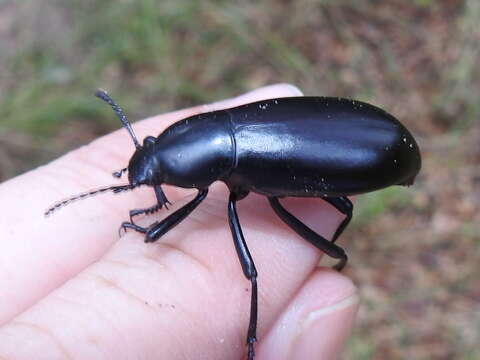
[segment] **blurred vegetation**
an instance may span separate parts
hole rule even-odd
[[[408,189],[390,189],[359,198],[354,226],[348,230],[343,239],[352,260],[347,272],[361,288],[363,304],[356,330],[345,353],[344,359],[480,359],[480,285],[475,277],[480,268],[480,169],[480,66],[480,2],[476,0],[443,0],[388,1],[370,0],[227,1],[119,0],[114,2],[86,0],[34,0],[16,1],[0,0],[0,181],[5,180],[119,127],[110,110],[91,95],[97,87],[109,89],[133,119],[232,96],[263,85],[287,81],[298,86],[308,95],[328,95],[357,98],[383,107],[401,119],[417,135],[424,158],[423,170],[415,186]]]

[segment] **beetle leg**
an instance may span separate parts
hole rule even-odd
[[[257,284],[256,280],[257,276],[257,272],[253,260],[249,251],[242,232],[236,209],[237,194],[231,191],[229,199],[228,206],[229,223],[233,238],[234,243],[244,274],[251,282],[252,287],[249,325],[247,337],[248,355],[248,360],[253,360],[254,354],[254,344],[256,340],[257,318],[258,301],[257,298]]]
[[[353,203],[345,196],[340,197],[329,198],[327,197],[322,199],[330,204],[341,213],[345,215],[346,217],[338,227],[331,241],[333,244],[343,232],[348,225],[352,218],[353,207]]]
[[[146,232],[145,242],[153,242],[159,239],[159,238],[181,222],[204,200],[208,193],[208,188],[206,189],[200,190],[196,197],[188,203],[176,211],[171,214],[160,222],[156,222],[151,225]]]
[[[154,187],[154,191],[156,196],[157,202],[160,208],[164,205],[166,209],[168,209],[167,204],[171,204],[165,195],[160,185],[155,185]]]
[[[291,228],[298,234],[313,245],[324,252],[331,257],[340,260],[334,267],[336,270],[341,271],[347,262],[348,258],[343,249],[323,237],[312,230],[284,208],[276,197],[269,197],[268,199],[275,213]]]
[[[142,227],[130,222],[123,222],[120,227],[119,230],[119,236],[121,236],[121,230],[127,231],[127,229],[132,229],[138,232],[142,233],[146,233],[148,230],[148,228],[146,228]]]
[[[134,209],[129,211],[130,221],[133,225],[133,217],[142,214],[151,214],[157,211],[161,208],[160,204],[156,204],[148,208],[142,209]]]
[[[157,201],[157,204],[154,205],[148,208],[142,209],[138,209],[130,210],[129,214],[130,216],[130,222],[133,223],[133,217],[142,214],[151,214],[157,211],[163,207],[164,205],[166,209],[168,209],[167,204],[171,204],[163,192],[160,185],[155,185],[154,188],[155,193]]]

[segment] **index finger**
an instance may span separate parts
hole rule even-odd
[[[0,185],[0,197],[3,201],[0,218],[0,263],[2,267],[0,274],[0,290],[2,294],[2,302],[0,308],[0,324],[5,322],[34,303],[100,257],[118,238],[116,234],[119,225],[131,208],[144,207],[153,194],[140,191],[122,196],[104,196],[92,201],[84,201],[56,214],[54,219],[45,219],[43,213],[52,202],[92,188],[115,183],[111,176],[112,171],[125,167],[134,149],[130,139],[122,128],[52,162],[8,181]],[[156,135],[169,125],[183,118],[197,114],[268,98],[302,95],[298,89],[290,85],[272,85],[233,99],[183,110],[150,118],[135,124],[135,130],[140,139],[147,135]],[[172,196],[176,195],[176,191],[169,191]]]

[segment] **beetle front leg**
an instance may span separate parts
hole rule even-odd
[[[284,208],[279,202],[278,198],[270,197],[268,199],[275,213],[292,229],[303,238],[319,249],[321,250],[331,257],[340,260],[334,267],[336,270],[341,271],[347,263],[348,258],[343,249],[323,237],[312,230]]]
[[[133,223],[133,217],[138,215],[145,214],[151,214],[158,211],[159,210],[164,206],[168,209],[166,204],[171,204],[163,192],[160,185],[155,185],[154,188],[155,193],[157,201],[157,204],[154,205],[148,208],[140,209],[136,209],[130,210],[129,214],[130,218],[130,222]]]
[[[232,192],[229,198],[228,207],[229,223],[232,234],[235,247],[243,270],[244,274],[251,282],[252,288],[249,326],[247,336],[248,356],[248,360],[253,360],[254,354],[254,344],[256,341],[257,317],[258,308],[257,289],[257,272],[253,260],[249,251],[242,232],[237,213],[236,208],[237,195]]]
[[[123,229],[126,233],[127,229],[131,229],[143,234],[147,233],[148,229],[149,228],[142,227],[135,224],[131,222],[123,222],[120,227],[118,233],[119,231],[119,236],[121,236],[121,232]]]
[[[208,189],[200,190],[195,198],[178,210],[171,214],[160,222],[155,222],[148,227],[142,227],[131,222],[125,222],[121,224],[120,230],[124,230],[131,229],[141,233],[145,234],[145,242],[153,242],[159,239],[163,235],[169,231],[183,220],[203,201],[208,193]]]
[[[152,214],[158,211],[162,207],[158,204],[156,204],[151,207],[143,209],[134,209],[129,211],[130,223],[134,224],[133,220],[133,217],[136,216],[143,214]]]
[[[176,211],[171,214],[160,222],[156,222],[151,225],[146,232],[145,242],[153,242],[157,240],[166,233],[181,222],[204,200],[208,193],[208,188],[206,189],[200,190],[196,197],[188,203]]]

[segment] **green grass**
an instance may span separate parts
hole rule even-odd
[[[411,206],[412,200],[412,192],[407,188],[395,186],[378,191],[358,196],[355,206],[355,216],[352,221],[356,225],[361,226],[371,221],[382,214],[386,211],[396,211]]]
[[[393,92],[405,92],[411,85],[402,76],[403,69],[395,45],[387,35],[376,45],[378,57],[374,57],[367,38],[355,28],[371,16],[372,27],[376,23],[375,7],[364,1],[339,1],[302,2],[286,7],[271,1],[260,3],[220,1],[188,2],[146,0],[111,2],[79,1],[64,2],[44,0],[40,2],[54,13],[49,17],[63,19],[62,32],[49,39],[31,23],[34,33],[27,37],[27,45],[3,61],[9,80],[0,103],[1,125],[35,133],[54,134],[56,128],[73,118],[92,118],[99,108],[89,96],[94,89],[101,86],[109,89],[136,118],[185,106],[224,98],[263,84],[278,81],[296,83],[308,93],[351,96],[367,100],[373,100],[381,90],[383,76]],[[444,111],[463,111],[468,115],[453,123],[457,126],[471,117],[479,108],[478,102],[464,84],[479,76],[476,64],[478,50],[473,35],[480,7],[470,0],[463,17],[458,19],[458,26],[465,30],[455,40],[472,45],[463,50],[467,54],[446,71],[440,80],[442,86],[431,95],[437,111],[441,112],[445,103],[455,103]],[[392,12],[385,12],[387,19],[400,30],[414,34],[415,24],[403,18],[397,19]],[[334,46],[350,51],[326,61],[321,60]],[[413,9],[434,8],[439,6],[436,2],[422,0],[411,5]],[[379,66],[383,74],[376,79],[365,72],[365,67]],[[25,2],[34,12],[39,10],[33,2]],[[352,13],[356,21],[349,22]]]

